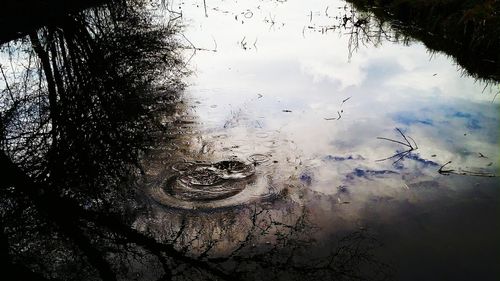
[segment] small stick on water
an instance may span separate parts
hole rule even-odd
[[[244,36],[240,43],[240,44],[242,48],[242,49],[247,50],[247,43],[246,40],[245,42],[246,36]]]
[[[439,168],[438,173],[444,175],[449,175],[455,171],[452,169],[448,170],[444,170],[444,167],[450,164],[451,163],[453,162],[451,161],[449,161],[443,165]]]
[[[217,52],[217,43],[214,37],[212,36],[213,41],[214,43],[214,47],[213,52]]]
[[[208,17],[207,11],[206,0],[203,0],[204,5],[205,17]]]
[[[347,98],[342,101],[341,107],[346,101],[347,101],[352,98],[350,97]]]
[[[456,175],[465,176],[486,177],[490,177],[490,178],[494,177],[498,177],[498,175],[491,173],[487,172],[473,171],[459,169],[458,171],[454,169],[449,169],[445,170],[444,167],[445,167],[451,163],[452,163],[452,161],[448,161],[448,162],[441,166],[438,171],[439,174],[448,176],[449,175]]]
[[[407,156],[411,154],[411,152],[418,149],[418,147],[414,139],[409,136],[406,136],[399,128],[395,128],[403,138],[405,142],[397,140],[387,138],[383,137],[377,137],[377,139],[384,140],[391,142],[392,142],[403,145],[404,146],[409,148],[403,152],[399,152],[389,157],[382,159],[376,160],[376,162],[379,162],[384,161],[398,157],[396,161],[393,162],[393,166],[394,165],[403,159]],[[409,138],[413,143],[413,144],[408,140]]]
[[[337,111],[338,115],[338,117],[336,118],[324,118],[324,120],[340,120],[342,117],[341,113],[343,113],[343,109],[339,110],[341,111]],[[342,108],[343,104],[348,101],[348,100],[352,98],[350,97],[347,98],[343,100],[342,101],[340,108]]]

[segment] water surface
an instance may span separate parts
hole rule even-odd
[[[499,87],[466,77],[452,59],[441,53],[431,53],[419,42],[395,42],[389,33],[389,41],[365,37],[353,38],[353,21],[343,27],[343,17],[354,15],[351,6],[343,1],[211,1],[200,1],[172,2],[170,8],[181,13],[187,29],[182,39],[186,47],[187,68],[191,70],[182,111],[170,124],[184,124],[175,133],[175,141],[165,145],[155,159],[149,162],[148,191],[158,205],[158,218],[189,215],[197,227],[218,227],[216,221],[233,216],[241,225],[225,238],[230,240],[251,228],[240,218],[249,214],[241,209],[250,206],[265,206],[276,220],[298,218],[305,209],[312,224],[318,227],[313,236],[321,243],[328,244],[335,234],[368,229],[384,245],[377,250],[377,257],[394,267],[397,280],[493,280],[499,273],[495,266],[500,261],[499,224],[499,99],[494,99]],[[170,176],[179,172],[179,168],[194,165],[206,167],[230,160],[253,167],[251,180],[232,179],[239,185],[236,192],[217,197],[192,200],[168,192]],[[197,170],[197,179],[217,181]],[[230,248],[229,242],[218,248],[222,252]],[[359,20],[370,17],[354,12]],[[155,227],[162,228],[159,218]],[[142,226],[155,223],[137,222]],[[274,243],[264,239],[260,243]]]

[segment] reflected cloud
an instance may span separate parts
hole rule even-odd
[[[398,174],[399,173],[391,170],[374,170],[359,168],[355,168],[352,172],[346,175],[346,179],[348,180],[352,180],[356,178],[360,178],[371,179],[376,177],[380,177],[390,175]]]
[[[428,118],[422,118],[418,116],[416,116],[414,112],[399,112],[394,116],[394,120],[399,123],[408,126],[416,124],[420,124],[432,126],[434,123],[432,119]]]
[[[356,160],[366,160],[360,155],[354,155],[342,156],[338,156],[328,155],[323,158],[324,161],[339,161]]]

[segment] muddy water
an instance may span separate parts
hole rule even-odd
[[[144,185],[153,202],[154,215],[143,221],[138,220],[137,228],[152,229],[160,236],[169,239],[181,233],[185,244],[194,236],[201,244],[217,236],[218,245],[209,252],[216,255],[232,252],[255,228],[256,220],[269,224],[273,221],[276,228],[253,240],[254,245],[276,244],[277,223],[295,224],[306,215],[309,224],[315,227],[313,235],[319,245],[330,245],[332,235],[361,230],[370,231],[384,245],[376,250],[377,258],[391,265],[395,270],[396,279],[413,280],[476,279],[491,280],[500,273],[495,267],[500,260],[499,223],[499,125],[500,99],[494,97],[500,90],[496,84],[487,85],[464,76],[452,59],[442,54],[432,54],[419,42],[399,43],[390,38],[379,41],[371,37],[353,37],[353,29],[342,27],[344,16],[352,17],[351,7],[341,1],[213,1],[200,1],[173,2],[170,9],[181,12],[186,25],[184,43],[197,49],[186,50],[187,67],[193,71],[179,115],[167,122],[174,137],[165,142],[148,161]],[[256,218],[258,210],[265,210],[266,217]],[[193,247],[192,252],[203,252],[203,246]]]

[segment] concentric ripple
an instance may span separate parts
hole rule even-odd
[[[179,162],[174,164],[170,167],[173,175],[164,181],[158,186],[153,187],[151,191],[154,199],[160,203],[171,207],[192,209],[201,208],[209,208],[223,206],[234,205],[244,201],[262,191],[257,190],[253,184],[256,180],[255,171],[255,167],[253,163],[246,163],[235,160],[227,160],[213,163],[200,162]],[[240,194],[247,188],[246,194]]]
[[[253,163],[258,163],[258,164],[266,162],[270,160],[270,156],[265,154],[253,154],[249,156],[248,159],[250,161]]]

